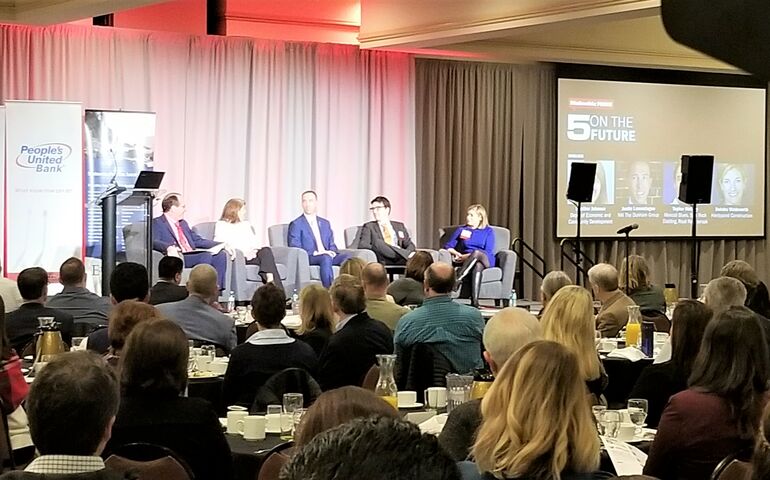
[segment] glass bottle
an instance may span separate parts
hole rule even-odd
[[[379,396],[395,408],[398,408],[397,388],[394,376],[394,371],[396,359],[396,355],[392,354],[385,354],[381,355],[376,355],[377,362],[379,367],[379,376],[375,390],[375,394]]]
[[[630,347],[633,346],[639,348],[641,339],[641,318],[640,307],[637,305],[627,306],[628,314],[628,321],[626,327],[626,347]]]

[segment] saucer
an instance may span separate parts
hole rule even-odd
[[[195,371],[197,372],[190,373],[189,376],[190,379],[205,379],[214,378],[219,376],[217,373],[205,371]]]
[[[406,404],[399,404],[398,407],[400,409],[408,409],[419,408],[423,407],[424,404],[419,402],[414,402],[416,403]]]

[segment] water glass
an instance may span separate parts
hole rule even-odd
[[[302,409],[304,405],[303,400],[303,395],[300,393],[285,393],[283,396],[283,409],[284,413],[291,414],[298,409]]]
[[[602,435],[604,434],[604,431],[602,423],[604,414],[607,410],[607,407],[602,405],[596,405],[592,407],[592,412],[594,416],[599,434]]]
[[[620,412],[607,410],[603,413],[602,418],[602,426],[604,431],[604,435],[610,438],[617,438],[617,436],[621,421],[621,416]]]
[[[643,426],[648,412],[648,401],[645,399],[629,399],[627,405],[628,409],[628,413],[632,423],[636,424],[635,435],[637,436],[641,435]]]
[[[470,401],[473,382],[474,378],[473,375],[448,374],[446,375],[447,391],[447,413],[451,413],[452,410],[461,404]]]
[[[266,411],[266,415],[277,415],[282,413],[282,406],[280,405],[267,405]]]
[[[292,416],[293,432],[292,431],[293,437],[297,435],[298,428],[301,423],[304,416],[308,409],[302,408],[298,408],[293,412]]]
[[[239,306],[237,307],[236,308],[236,313],[237,321],[240,323],[246,323],[247,315],[247,310],[245,306]]]
[[[284,412],[280,414],[280,438],[283,440],[293,440],[293,413]]]
[[[216,347],[213,345],[202,345],[201,348],[201,355],[204,356],[208,356],[209,360],[209,362],[213,362],[216,357]]]

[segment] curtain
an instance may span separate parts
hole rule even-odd
[[[84,108],[157,112],[155,169],[167,172],[162,188],[184,194],[189,224],[219,219],[224,203],[234,196],[247,200],[248,216],[266,243],[268,225],[288,222],[301,213],[300,193],[310,188],[319,192],[319,215],[330,218],[340,247],[344,228],[369,220],[368,201],[376,195],[388,195],[393,205],[393,216],[411,225],[415,223],[414,74],[413,57],[401,53],[365,51],[349,46],[173,34],[63,25],[44,28],[2,25],[0,29],[0,100],[54,100],[82,102]]]
[[[491,224],[510,228],[512,239],[520,237],[546,259],[546,271],[561,269],[560,240],[555,238],[555,198],[563,198],[564,192],[556,192],[556,79],[552,68],[546,65],[528,66],[418,59],[415,70],[417,171],[418,175],[417,208],[418,234],[438,247],[437,229],[441,226],[464,222],[466,207],[473,203],[482,203],[487,207]],[[630,253],[644,256],[650,264],[654,284],[676,283],[681,297],[690,296],[691,241],[678,239],[654,241],[631,241]],[[753,265],[761,277],[770,269],[770,258],[767,254],[767,240],[718,240],[701,241],[699,285],[716,277],[724,264],[733,259],[742,259]],[[595,241],[583,240],[583,249],[592,260],[620,265],[625,255],[624,243],[616,240]],[[524,294],[530,298],[539,298],[540,279],[524,266]],[[575,279],[575,268],[565,261],[564,270]]]

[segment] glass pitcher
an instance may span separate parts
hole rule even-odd
[[[394,376],[394,369],[397,356],[393,354],[384,354],[382,355],[376,355],[377,362],[379,367],[379,376],[375,390],[375,394],[379,396],[395,408],[398,409],[397,388]]]
[[[640,307],[637,305],[627,306],[628,314],[628,321],[626,327],[626,347],[630,347],[633,346],[639,348],[641,340],[641,316]]]

